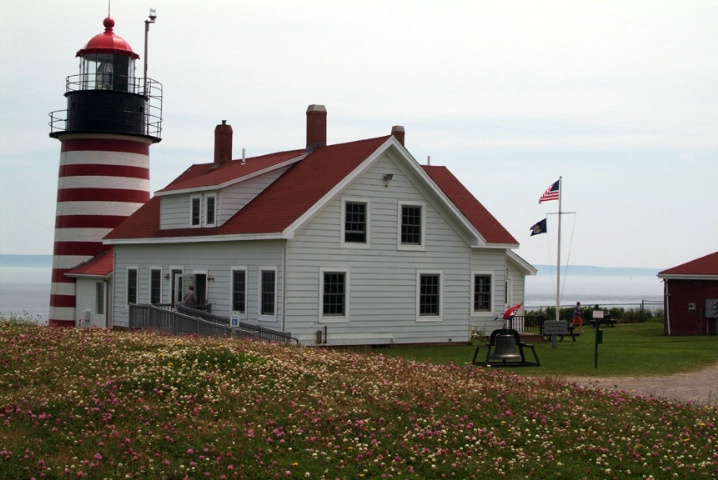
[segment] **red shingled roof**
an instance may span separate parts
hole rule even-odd
[[[109,249],[86,262],[72,269],[66,273],[66,275],[73,276],[106,276],[112,273],[114,265],[114,249]]]
[[[663,271],[659,272],[657,276],[672,276],[676,275],[681,276],[718,276],[718,251],[705,256]]]
[[[240,160],[235,160],[216,167],[214,163],[193,165],[161,191],[161,193],[177,190],[221,185],[233,180],[248,176],[278,165],[301,156],[305,150],[294,150],[290,151],[275,153],[251,158],[251,161],[247,161],[243,164]]]
[[[283,232],[321,200],[327,194],[389,140],[390,136],[375,138],[317,148],[301,160],[291,165],[288,170],[221,226],[212,228],[189,228],[160,230],[160,214],[161,196],[155,196],[104,238],[110,240],[145,238],[168,238],[225,235],[260,234],[278,234]],[[246,159],[244,166],[238,159],[217,167],[214,163],[193,165],[160,192],[167,193],[188,189],[223,185],[236,179],[276,166],[305,154],[305,150],[295,150]],[[424,170],[470,222],[481,234],[489,244],[519,245],[515,239],[458,180],[446,167],[423,166]]]
[[[433,166],[421,165],[425,171],[469,221],[481,234],[488,243],[519,245],[516,240],[498,221],[466,188],[445,166]]]
[[[391,137],[385,136],[376,138],[318,148],[301,161],[293,165],[281,176],[220,227],[160,230],[160,197],[154,197],[104,238],[111,240],[115,239],[181,237],[268,233],[281,233],[348,175]],[[246,165],[240,167],[241,161],[234,161],[220,168],[213,169],[214,164],[193,165],[161,192],[204,186],[218,185],[229,181],[241,172],[255,172],[302,154],[303,149],[246,160]],[[256,159],[259,163],[257,168],[253,167]]]

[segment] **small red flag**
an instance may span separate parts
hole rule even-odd
[[[514,315],[521,307],[523,303],[523,302],[511,307],[506,310],[503,316],[503,319],[508,319],[514,316]]]

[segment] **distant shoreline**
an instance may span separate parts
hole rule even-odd
[[[52,255],[22,255],[0,254],[0,267],[43,267],[52,268]]]
[[[600,276],[604,275],[621,276],[655,276],[662,269],[654,268],[608,267],[590,266],[570,265],[561,269],[561,275],[595,275]],[[52,268],[52,255],[26,255],[0,254],[0,267],[30,267],[39,268],[43,267]],[[547,275],[556,276],[556,267],[549,265],[534,265],[538,272],[537,275],[542,276]]]

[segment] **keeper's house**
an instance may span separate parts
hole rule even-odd
[[[232,160],[232,128],[224,122],[215,129],[215,151],[213,163],[193,165],[104,238],[114,249],[112,325],[128,325],[128,303],[167,303],[180,301],[184,285],[195,284],[200,303],[211,303],[212,313],[228,317],[234,312],[244,321],[289,333],[305,344],[323,343],[328,345],[467,342],[472,324],[490,330],[503,324],[494,318],[508,306],[524,301],[524,277],[537,271],[512,251],[519,243],[445,167],[420,165],[404,147],[404,127],[393,127],[391,135],[326,146],[326,108],[314,104],[307,109],[306,148]]]
[[[665,331],[667,335],[718,335],[718,251],[658,273],[658,277],[664,280],[664,291]]]

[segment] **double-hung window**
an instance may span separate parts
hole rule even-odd
[[[99,315],[104,315],[105,311],[105,282],[96,282],[96,304],[95,313]]]
[[[210,227],[216,225],[216,194],[209,194],[204,197],[205,201],[205,217],[204,226]]]
[[[398,245],[399,249],[412,250],[423,250],[425,242],[425,209],[423,204],[415,203],[403,203],[399,202],[398,234],[399,238]]]
[[[157,304],[161,303],[162,274],[161,268],[150,268],[150,304]]]
[[[369,248],[370,239],[370,204],[368,199],[350,198],[344,198],[342,202],[342,236],[341,240],[343,246],[355,248]]]
[[[260,268],[259,288],[260,292],[260,317],[265,317],[264,320],[272,320],[276,319],[276,301],[277,293],[276,272],[276,268]]]
[[[231,310],[240,314],[246,314],[247,284],[247,272],[245,267],[232,269],[231,298]]]
[[[192,227],[197,227],[201,226],[201,208],[202,200],[201,196],[192,196],[190,199],[191,210],[190,213],[190,223]]]
[[[126,297],[127,304],[136,304],[138,301],[138,271],[136,267],[128,267],[127,270]]]
[[[472,313],[480,314],[483,313],[492,313],[492,302],[493,280],[492,273],[475,272],[472,277]]]
[[[201,227],[213,227],[217,225],[217,193],[206,193],[204,194],[198,194],[190,196],[190,226],[194,228]]]
[[[320,272],[320,316],[322,322],[330,322],[347,321],[349,317],[349,274],[348,270],[342,269],[322,269]]]
[[[443,284],[441,272],[431,272],[417,271],[417,320],[422,321],[431,321],[442,320],[443,314]]]

